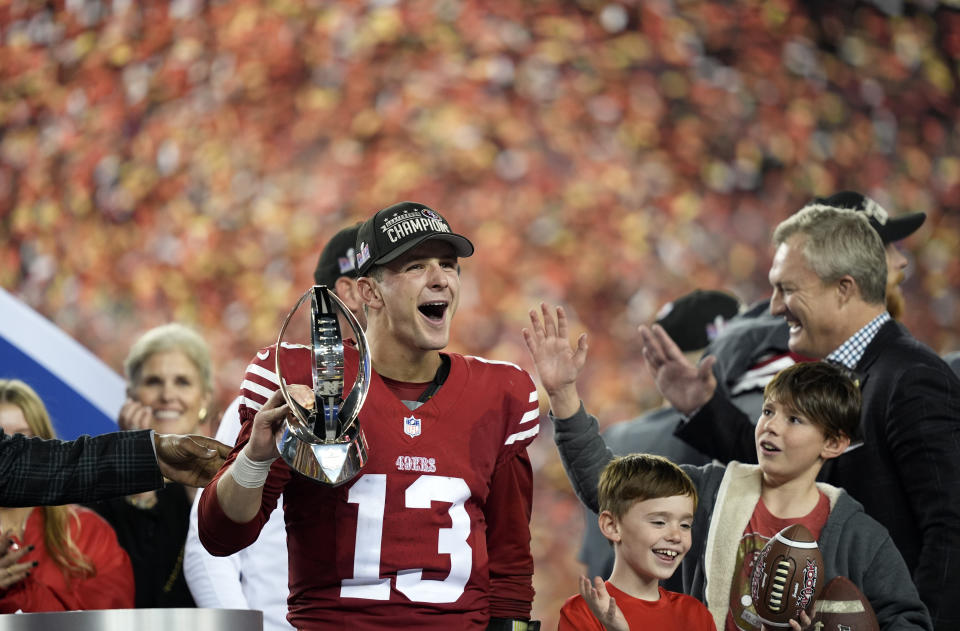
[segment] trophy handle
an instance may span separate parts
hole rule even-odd
[[[359,358],[358,371],[353,385],[347,397],[343,400],[338,415],[345,429],[355,424],[356,420],[368,394],[371,377],[371,370],[370,355],[365,334],[355,315],[339,298],[334,292],[328,290],[328,296],[338,304],[353,333],[353,336],[357,343]]]
[[[305,442],[315,444],[323,443],[324,441],[315,435],[308,425],[308,419],[311,414],[309,410],[291,397],[286,389],[286,381],[282,376],[280,365],[280,356],[281,346],[285,331],[295,313],[306,299],[312,296],[312,291],[308,290],[300,298],[286,317],[281,327],[276,344],[275,361],[275,373],[278,378],[279,388],[285,401],[293,414],[287,416],[286,423],[288,428],[296,437]]]

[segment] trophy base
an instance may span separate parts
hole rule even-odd
[[[283,460],[295,471],[319,483],[335,486],[348,482],[356,476],[367,461],[367,443],[362,431],[358,431],[354,437],[344,436],[342,442],[326,443],[307,443],[291,432],[289,426],[285,426],[282,434],[278,441],[278,449]]]

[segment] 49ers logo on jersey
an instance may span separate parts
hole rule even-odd
[[[398,471],[414,471],[431,473],[436,472],[436,460],[433,458],[414,456],[399,456],[396,460],[396,466]]]
[[[421,433],[421,420],[413,416],[403,418],[403,423],[404,433],[411,437],[418,437]]]

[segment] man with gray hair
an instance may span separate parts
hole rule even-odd
[[[784,318],[789,326],[789,347],[792,352],[841,364],[853,372],[863,393],[860,434],[847,453],[824,465],[819,479],[844,488],[887,528],[906,561],[921,595],[938,629],[960,628],[960,616],[948,606],[949,596],[960,593],[960,381],[945,362],[892,319],[885,305],[886,261],[883,242],[864,214],[818,201],[808,205],[779,225],[774,234],[776,253],[768,276],[773,288],[770,313]],[[678,409],[691,411],[690,418],[676,434],[709,456],[725,461],[756,462],[754,426],[724,397],[706,387],[714,360],[707,359],[695,368],[678,358],[662,329],[641,327],[645,358],[661,391]]]

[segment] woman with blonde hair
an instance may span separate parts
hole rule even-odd
[[[0,558],[0,613],[57,611],[62,610],[131,608],[134,601],[133,575],[130,561],[109,524],[94,512],[77,505],[39,507],[0,508],[0,529],[3,539]],[[0,428],[7,434],[17,433],[49,439],[56,438],[48,413],[41,399],[29,385],[17,379],[0,379]]]
[[[208,346],[197,331],[178,323],[171,323],[150,329],[134,342],[124,363],[128,399],[121,409],[118,420],[121,429],[153,429],[161,433],[192,434],[210,434],[208,407],[212,400],[212,366]],[[135,574],[137,608],[179,607],[195,607],[183,573],[183,558],[190,511],[196,489],[168,483],[165,488],[89,505],[114,526],[121,544],[130,556]]]

